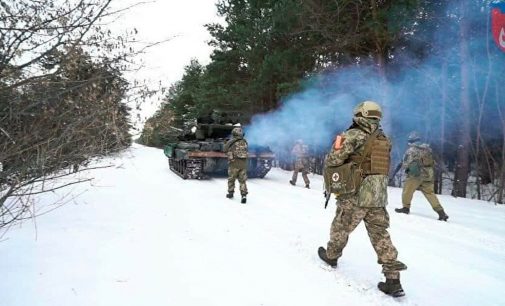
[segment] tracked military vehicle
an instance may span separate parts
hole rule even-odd
[[[239,120],[239,113],[229,113],[214,112],[211,116],[198,118],[195,125],[188,132],[183,135],[178,137],[179,141],[167,144],[164,149],[164,153],[168,158],[169,168],[183,179],[205,179],[215,175],[226,175],[228,167],[227,156],[223,149],[226,142],[230,137],[232,129],[235,127]],[[273,153],[268,147],[259,145],[249,144],[248,161],[247,173],[249,178],[262,178],[268,173],[271,168],[274,157]]]

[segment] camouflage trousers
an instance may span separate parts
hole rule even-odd
[[[234,193],[235,185],[235,180],[237,180],[238,179],[240,187],[239,186],[241,195],[247,195],[248,191],[247,190],[246,182],[247,178],[247,170],[242,168],[238,168],[230,167],[228,169],[228,192],[230,193]]]
[[[309,185],[310,183],[308,176],[309,170],[308,172],[308,167],[305,166],[303,162],[299,161],[296,161],[294,167],[294,171],[292,177],[292,181],[295,185],[298,177],[298,173],[300,172],[302,173],[302,177],[304,181],[305,185]]]
[[[420,190],[426,198],[432,207],[436,212],[444,210],[434,192],[434,181],[424,181],[420,178],[412,177],[408,177],[405,181],[402,193],[402,201],[403,207],[410,208],[413,195],[416,190]]]
[[[336,215],[332,223],[330,231],[330,239],[327,245],[327,256],[331,259],[337,259],[342,256],[342,252],[348,241],[349,235],[359,224],[363,220],[371,242],[378,258],[378,263],[382,265],[382,272],[387,278],[394,279],[399,279],[399,272],[406,269],[406,265],[397,260],[398,253],[392,242],[389,234],[387,230],[389,226],[389,216],[385,208],[368,208],[356,207],[351,199],[344,202],[342,200],[337,207]]]

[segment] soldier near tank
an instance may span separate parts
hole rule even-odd
[[[378,263],[382,265],[382,271],[386,278],[385,282],[378,282],[378,289],[385,293],[394,297],[404,296],[404,292],[400,282],[400,271],[407,269],[405,264],[397,260],[398,253],[392,242],[387,229],[389,225],[389,216],[385,207],[387,203],[387,187],[391,145],[390,141],[380,128],[380,121],[382,117],[382,110],[376,102],[366,101],[359,104],[354,110],[353,124],[343,133],[337,137],[332,148],[325,161],[325,186],[327,180],[333,180],[331,184],[335,183],[329,191],[341,190],[337,195],[337,206],[336,215],[331,225],[330,232],[330,238],[327,244],[327,248],[321,247],[317,250],[319,257],[330,266],[337,267],[337,263],[348,241],[349,235],[363,220],[369,237],[378,258]],[[336,169],[334,173],[329,172],[329,169]]]
[[[305,183],[305,188],[310,188],[310,181],[308,177],[309,169],[308,146],[303,143],[304,140],[298,139],[292,149],[291,152],[294,158],[294,170],[290,184],[294,186],[297,180],[298,174],[300,172],[302,173],[302,177]]]
[[[429,145],[421,142],[421,139],[418,133],[414,131],[408,137],[408,148],[403,156],[402,167],[405,171],[407,175],[404,185],[402,195],[402,203],[403,207],[395,209],[395,212],[409,214],[410,212],[410,208],[413,195],[416,190],[420,190],[431,205],[434,211],[438,214],[439,218],[438,220],[446,221],[449,217],[445,212],[434,192],[434,160],[432,151]]]
[[[241,127],[235,127],[232,131],[232,138],[224,145],[224,150],[227,154],[228,160],[228,191],[227,198],[234,198],[235,180],[239,181],[241,197],[241,203],[246,204],[246,197],[248,193],[246,184],[247,176],[247,166],[248,144],[245,138]]]

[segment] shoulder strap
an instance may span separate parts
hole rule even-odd
[[[225,151],[226,151],[230,150],[233,145],[234,144],[239,140],[241,140],[237,138],[233,138],[229,140],[225,145]]]
[[[369,154],[371,150],[371,147],[373,143],[377,138],[378,134],[379,136],[380,129],[378,128],[369,136],[364,144],[364,149],[362,157],[360,163],[357,165],[361,167],[361,166],[364,162],[366,158]]]

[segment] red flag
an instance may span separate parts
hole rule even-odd
[[[498,3],[493,3],[491,7],[491,16],[492,32],[494,40],[497,45],[501,50],[505,52],[505,2]]]

